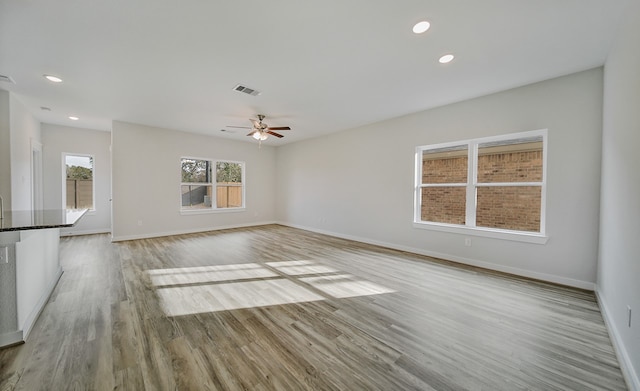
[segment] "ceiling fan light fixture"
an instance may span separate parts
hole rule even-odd
[[[265,132],[260,131],[256,131],[253,135],[252,137],[257,140],[262,141],[263,141],[267,139],[269,135]]]

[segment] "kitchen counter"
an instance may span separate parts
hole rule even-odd
[[[87,209],[69,210],[71,209],[46,209],[48,210],[25,211],[5,211],[4,218],[0,220],[0,232],[27,230],[70,227],[74,226],[77,222],[87,211]]]
[[[5,211],[4,218],[0,220],[0,347],[8,346],[25,341],[63,272],[59,260],[59,248],[60,228],[74,226],[88,210],[61,210],[13,211]]]

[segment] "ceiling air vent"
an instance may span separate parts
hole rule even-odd
[[[235,92],[236,91],[241,92],[254,96],[256,96],[260,94],[260,92],[258,91],[242,85],[239,84],[234,87]]]
[[[15,82],[10,76],[0,75],[0,81],[5,82],[12,84],[15,84]]]

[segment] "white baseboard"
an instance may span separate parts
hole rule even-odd
[[[602,313],[605,324],[621,367],[622,372],[630,391],[640,391],[640,379],[623,342],[609,310],[603,295],[598,286],[596,286],[596,297]]]
[[[565,277],[554,275],[501,265],[479,260],[417,248],[399,245],[392,243],[374,240],[367,238],[343,234],[333,232],[284,222],[278,222],[277,224],[305,230],[349,240],[375,245],[388,248],[427,256],[492,270],[563,285],[593,291],[596,285],[592,282],[577,280]]]
[[[81,230],[77,230],[69,229],[71,230],[65,232],[63,228],[61,230],[60,236],[77,236],[84,235],[101,234],[110,233],[112,229],[108,228],[101,228],[103,229]]]
[[[265,222],[260,222],[241,224],[200,228],[196,229],[182,230],[162,232],[156,232],[152,233],[135,235],[114,236],[113,235],[111,241],[114,242],[132,240],[146,239],[159,237],[179,235],[221,230],[227,229],[242,228],[274,224],[279,224],[274,221],[267,221]]]
[[[10,332],[2,334],[0,334],[0,347],[6,347],[12,345],[18,344],[24,342],[23,336],[23,332],[21,330],[17,330],[17,331]]]
[[[22,330],[23,335],[23,339],[25,342],[38,318],[45,306],[63,273],[62,268],[59,268],[56,277],[50,282],[45,291],[32,311],[27,317],[24,322]]]

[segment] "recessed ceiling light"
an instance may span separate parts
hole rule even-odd
[[[50,75],[44,74],[46,75],[43,75],[46,79],[50,81],[55,83],[59,83],[63,81],[62,79],[56,76]]]
[[[446,54],[439,58],[439,62],[443,64],[449,63],[450,62],[454,59],[454,55],[450,54]]]
[[[430,27],[430,23],[427,21],[421,21],[414,25],[413,30],[414,33],[419,34],[426,32]]]
[[[73,116],[69,116],[68,118],[74,121],[80,120],[79,119],[79,117]]]

